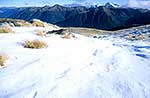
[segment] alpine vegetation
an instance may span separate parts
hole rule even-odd
[[[14,33],[14,32],[11,28],[10,26],[0,26],[0,33]]]
[[[6,66],[5,65],[5,63],[8,58],[8,56],[6,54],[0,53],[0,67]]]
[[[24,47],[27,48],[38,49],[42,48],[47,47],[47,44],[44,42],[40,40],[27,40],[29,41],[25,41],[23,44]]]

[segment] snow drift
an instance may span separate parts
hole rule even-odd
[[[0,51],[6,53],[9,57],[8,61],[6,62],[6,66],[0,69],[0,98],[150,98],[150,79],[148,78],[150,75],[150,43],[146,41],[129,41],[125,39],[121,38],[114,38],[96,39],[90,38],[75,34],[76,39],[62,39],[59,35],[51,34],[46,37],[36,36],[35,32],[40,29],[44,30],[46,28],[34,27],[13,27],[13,30],[17,33],[13,34],[0,34]],[[34,49],[24,48],[20,43],[26,40],[33,40],[35,39],[39,39],[47,43],[48,47],[39,49]]]

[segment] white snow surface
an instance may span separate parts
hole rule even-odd
[[[7,66],[0,68],[0,98],[150,98],[150,42],[134,41],[128,41],[124,39],[117,38],[99,39],[95,39],[75,34],[77,37],[77,39],[63,39],[58,35],[52,34],[47,37],[41,37],[36,35],[36,30],[45,28],[39,28],[35,27],[31,28],[19,27],[15,27],[12,29],[18,33],[12,34],[0,34],[0,51],[8,55],[10,57],[6,63]],[[37,39],[45,41],[48,45],[48,48],[37,49],[33,49],[25,48],[20,44],[26,40],[30,40],[33,39]]]

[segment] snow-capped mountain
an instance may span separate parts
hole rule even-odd
[[[136,9],[124,7],[125,8],[119,7],[118,6],[118,5],[110,3],[108,3],[104,6],[94,6],[96,5],[91,6],[92,3],[87,3],[87,5],[91,5],[89,7],[85,6],[70,7],[66,7],[59,5],[58,4],[51,7],[52,6],[36,7],[16,8],[11,8],[13,9],[8,8],[2,9],[4,8],[0,8],[0,10],[2,13],[0,12],[0,18],[12,18],[23,19],[29,21],[30,21],[35,18],[38,19],[42,20],[49,23],[55,24],[59,26],[66,27],[86,27],[99,29],[108,30],[116,30],[120,29],[125,28],[142,25],[150,24],[150,10],[142,9]]]
[[[87,8],[98,6],[90,2],[86,2],[81,4],[77,3],[68,4],[64,4],[63,6],[68,7],[79,7],[83,6]]]
[[[109,3],[107,3],[103,6],[110,8],[108,7],[113,7],[118,8],[120,6],[117,4],[108,2]]]
[[[78,7],[83,5],[77,3],[73,3],[71,4],[65,4],[62,6],[69,7]]]
[[[75,3],[69,4],[65,4],[62,6],[69,7],[75,7],[84,6],[88,8],[93,7],[103,6],[108,7],[112,7],[116,8],[121,7],[117,4],[108,2],[107,3],[103,5],[104,4],[95,4],[91,2],[86,2],[82,4]]]

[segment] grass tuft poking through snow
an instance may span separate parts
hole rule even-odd
[[[45,42],[38,40],[31,40],[33,41],[28,40],[30,41],[25,41],[23,44],[24,47],[27,48],[38,49],[43,48],[48,46]]]
[[[40,36],[43,37],[47,35],[43,32],[45,31],[39,30],[38,30],[36,34],[38,36]]]
[[[76,38],[74,37],[76,36],[71,33],[63,33],[65,34],[61,37],[65,39],[69,39]]]
[[[0,53],[0,66],[4,66],[6,61],[8,58],[8,56],[4,54]]]
[[[0,29],[0,33],[14,33],[14,31],[10,28],[12,27],[6,26],[1,26]]]
[[[41,27],[45,27],[45,25],[43,21],[37,19],[33,19],[32,22],[33,27],[34,26]]]

